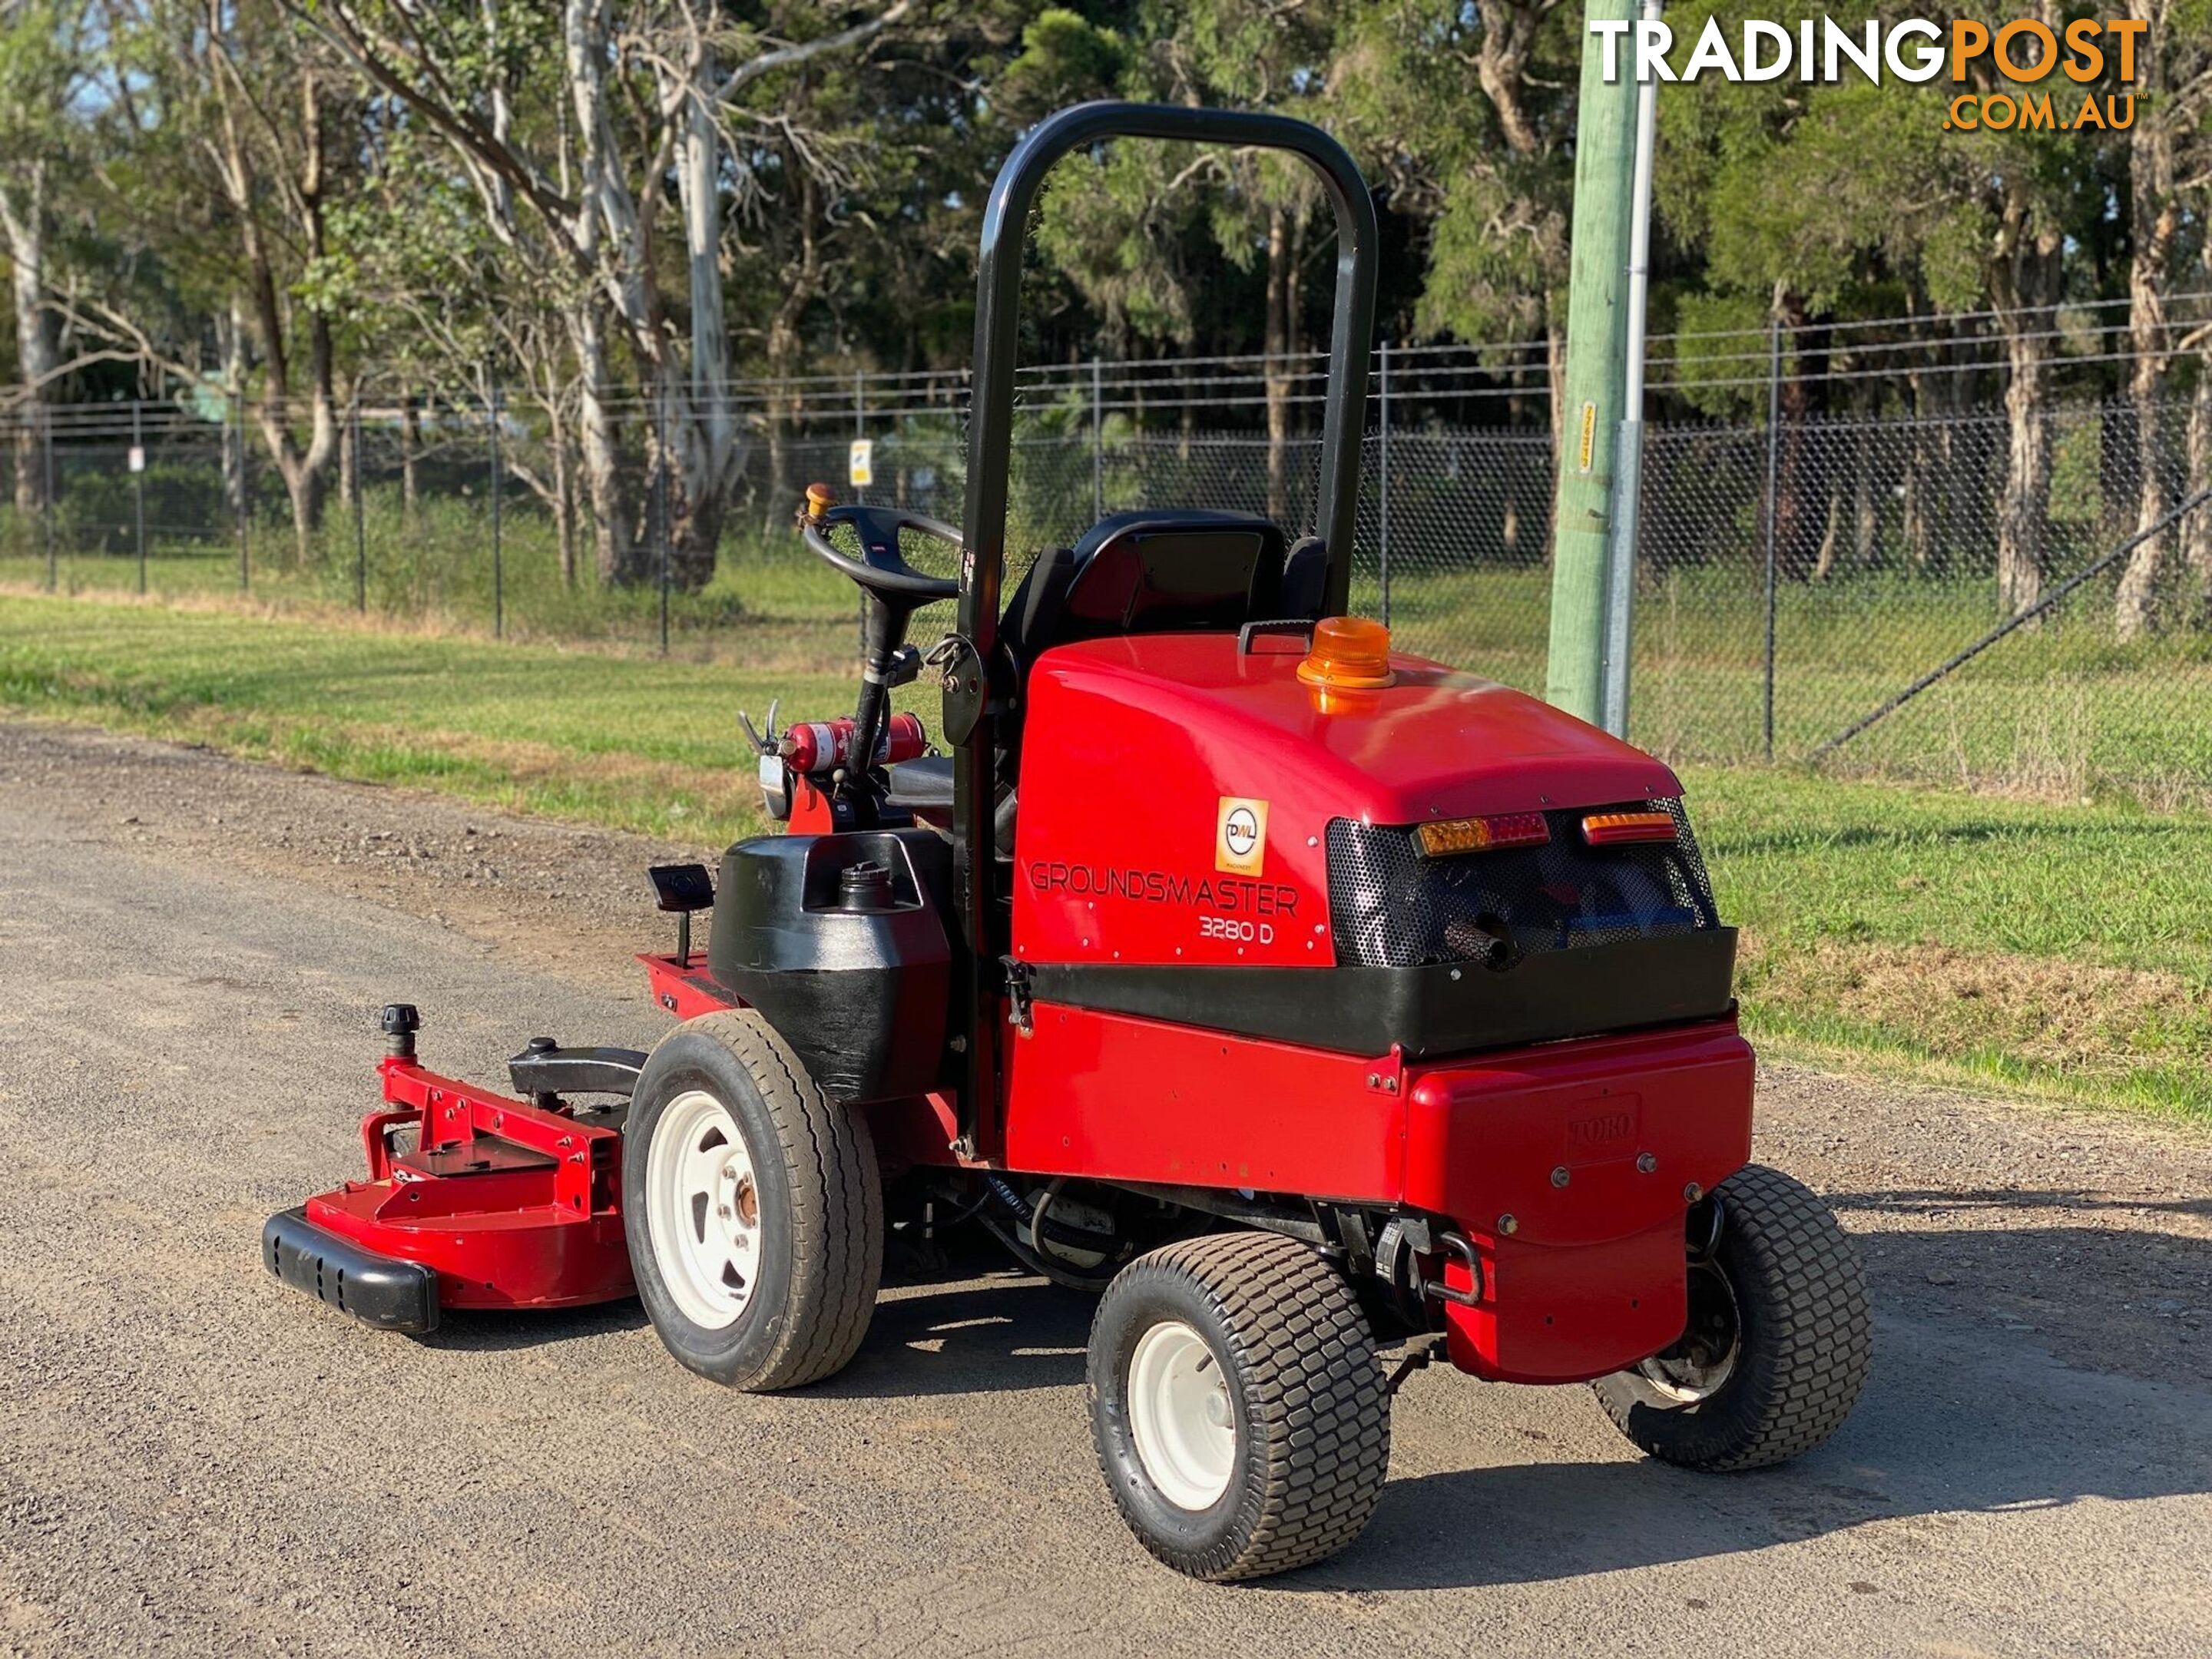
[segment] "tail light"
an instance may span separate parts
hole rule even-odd
[[[1596,813],[1585,816],[1581,823],[1583,841],[1593,847],[1644,842],[1673,842],[1678,834],[1673,815],[1665,811],[1642,811]]]
[[[1549,827],[1542,812],[1524,812],[1431,822],[1417,826],[1415,835],[1423,854],[1430,858],[1545,844],[1550,841]]]

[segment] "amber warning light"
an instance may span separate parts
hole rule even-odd
[[[1325,618],[1316,623],[1311,647],[1297,670],[1299,679],[1311,685],[1333,690],[1370,690],[1388,687],[1395,682],[1389,663],[1390,638],[1387,627],[1369,618],[1340,617]]]

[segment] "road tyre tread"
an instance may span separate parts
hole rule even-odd
[[[1872,1313],[1857,1250],[1821,1200],[1802,1183],[1773,1169],[1751,1164],[1716,1189],[1726,1213],[1718,1255],[1737,1297],[1742,1330],[1735,1371],[1716,1394],[1692,1407],[1663,1407],[1628,1371],[1597,1380],[1591,1385],[1606,1413],[1625,1435],[1650,1455],[1682,1467],[1716,1473],[1747,1470],[1785,1462],[1826,1442],[1845,1421],[1865,1385],[1872,1359]]]
[[[1317,1252],[1291,1238],[1261,1231],[1233,1231],[1178,1242],[1141,1256],[1117,1276],[1100,1302],[1090,1345],[1089,1389],[1094,1437],[1103,1473],[1127,1523],[1154,1556],[1177,1571],[1217,1583],[1262,1577],[1313,1564],[1341,1551],[1368,1525],[1388,1476],[1390,1406],[1368,1322],[1342,1274]],[[1139,1336],[1164,1316],[1189,1322],[1225,1361],[1237,1423],[1258,1431],[1239,1436],[1238,1466],[1223,1498],[1203,1516],[1173,1509],[1144,1474],[1127,1424],[1127,1365]]]
[[[866,1117],[825,1097],[781,1036],[752,1010],[729,1010],[697,1016],[663,1037],[640,1079],[638,1098],[670,1097],[669,1080],[704,1072],[710,1082],[727,1085],[697,1045],[714,1044],[733,1063],[760,1109],[751,1114],[739,1099],[724,1101],[745,1125],[750,1142],[763,1126],[773,1134],[773,1152],[784,1176],[790,1243],[781,1308],[752,1304],[726,1332],[701,1333],[659,1292],[642,1203],[643,1145],[625,1146],[625,1220],[641,1297],[664,1341],[682,1363],[714,1380],[753,1393],[798,1388],[835,1374],[852,1360],[866,1335],[879,1286],[885,1231],[879,1172]],[[756,1176],[764,1177],[771,1161],[756,1157]]]

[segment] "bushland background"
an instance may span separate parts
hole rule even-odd
[[[1019,131],[1061,103],[1106,94],[1285,108],[1341,135],[1376,185],[1388,256],[1363,488],[1358,599],[1416,650],[1540,689],[1581,13],[1554,0],[1210,0],[1199,5],[532,3],[429,9],[380,0],[9,0],[0,12],[0,224],[15,328],[0,346],[0,702],[563,813],[720,836],[750,824],[736,706],[836,707],[849,696],[854,597],[787,529],[797,491],[874,443],[873,493],[957,518],[976,216],[989,174]],[[1663,94],[1632,736],[1688,769],[1719,878],[1751,930],[1746,1006],[1769,1036],[1880,1061],[2203,1110],[2212,1011],[2212,727],[2211,3],[2147,0],[2124,125],[2097,131],[1944,131],[1942,87],[1703,83]],[[1291,168],[1243,153],[1127,147],[1070,159],[1033,224],[1015,520],[1023,554],[1130,505],[1239,505],[1297,522],[1309,507],[1331,260],[1328,215]],[[1684,42],[1747,8],[1689,4],[1668,13]],[[1875,7],[1818,11],[1856,30]]]

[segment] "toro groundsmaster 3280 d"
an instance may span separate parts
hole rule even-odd
[[[417,1063],[412,1007],[386,1010],[385,1107],[363,1121],[369,1175],[270,1220],[264,1251],[281,1278],[374,1325],[422,1332],[449,1309],[559,1307],[637,1293],[671,1352],[703,1376],[746,1390],[789,1389],[836,1373],[863,1343],[892,1212],[974,1216],[1030,1269],[1101,1292],[1087,1361],[1097,1457],[1122,1516],[1161,1560],[1204,1578],[1255,1577],[1320,1560],[1359,1533],[1384,1486],[1395,1383],[1434,1352],[1478,1378],[1590,1383],[1614,1423],[1651,1455],[1714,1471],[1771,1465],[1822,1442],[1851,1409],[1869,1361],[1869,1310],[1855,1254],[1820,1202],[1789,1176],[1748,1164],[1754,1066],[1730,1000],[1735,933],[1720,922],[1672,773],[1650,757],[1525,695],[1390,650],[1382,626],[1346,617],[1377,255],[1371,199],[1349,156],[1318,130],[1269,114],[1091,104],[1045,121],[1007,159],[984,214],[964,526],[810,493],[804,539],[868,596],[866,665],[855,714],[760,738],[769,807],[790,830],[729,848],[716,884],[701,866],[654,871],[662,908],[683,913],[677,951],[641,958],[675,1026],[650,1054],[534,1042],[512,1062],[512,1097],[439,1076]],[[1276,147],[1310,164],[1334,202],[1340,247],[1315,534],[1219,510],[1124,512],[1036,557],[1002,605],[1022,236],[1042,179],[1071,149],[1119,137]],[[945,757],[887,697],[927,665],[942,678]],[[903,637],[915,608],[957,598],[957,629],[925,657]],[[933,542],[959,579],[932,576],[908,561]],[[712,908],[707,950],[690,949],[690,914]]]

